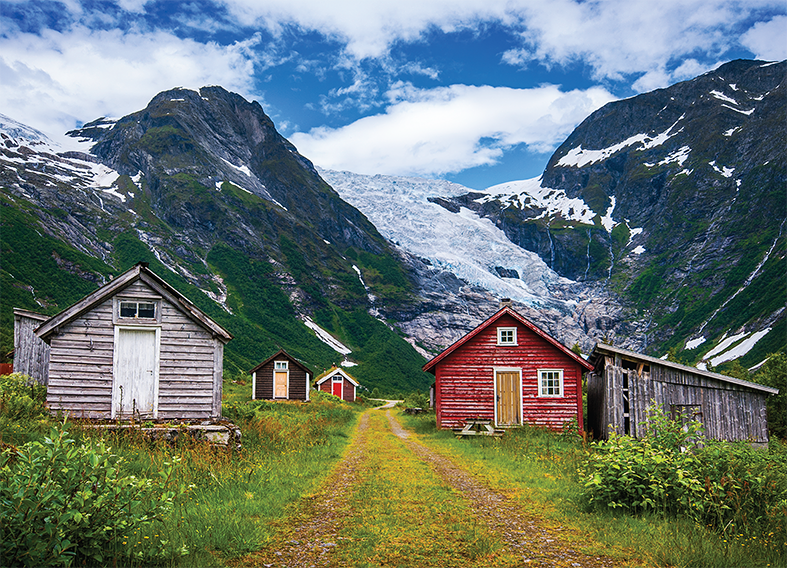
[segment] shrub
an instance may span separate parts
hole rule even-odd
[[[110,558],[127,554],[125,536],[158,519],[170,510],[177,492],[168,490],[175,463],[168,463],[162,468],[161,479],[155,481],[122,475],[120,467],[122,460],[116,456],[101,442],[92,441],[78,446],[63,426],[57,426],[43,442],[31,442],[18,449],[11,447],[5,449],[0,457],[0,557],[2,566],[69,566],[78,561],[84,564],[107,564]]]
[[[14,373],[0,376],[0,412],[7,420],[32,420],[48,414],[45,404],[46,398],[46,387],[39,384],[26,375],[19,373]]]

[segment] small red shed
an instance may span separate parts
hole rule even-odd
[[[340,367],[333,367],[318,377],[315,385],[318,390],[332,394],[348,402],[354,402],[356,397],[356,388],[360,386],[358,382]]]
[[[591,371],[593,366],[510,307],[506,305],[491,317],[426,364],[422,369],[435,375],[435,409],[438,428],[462,428],[469,419],[491,420],[498,427],[513,427],[527,423],[560,430],[568,420],[575,419],[581,430],[583,422],[582,376],[585,371]]]
[[[311,370],[302,363],[284,351],[280,350],[255,367],[250,372],[252,376],[252,400],[265,399],[280,400],[300,400],[309,401],[310,382],[312,374]]]

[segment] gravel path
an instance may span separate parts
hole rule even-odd
[[[595,568],[617,566],[619,562],[607,557],[585,555],[567,543],[568,529],[546,526],[543,521],[523,511],[516,502],[491,489],[448,459],[413,440],[388,409],[386,413],[392,432],[405,442],[406,447],[425,463],[450,486],[460,492],[478,518],[484,521],[492,532],[513,552],[522,557],[521,566]],[[301,568],[333,566],[331,552],[343,540],[338,531],[339,521],[348,509],[348,501],[357,478],[356,474],[363,466],[367,451],[367,435],[369,411],[362,416],[344,459],[338,464],[320,492],[302,502],[298,516],[288,522],[289,530],[278,532],[288,535],[292,540],[279,539],[273,542],[262,551],[239,560],[237,566],[253,566]]]

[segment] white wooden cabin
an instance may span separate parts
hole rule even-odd
[[[203,419],[220,417],[221,411],[223,347],[233,336],[149,269],[146,263],[139,263],[80,301],[42,324],[35,334],[50,345],[47,402],[52,412],[62,411],[76,418],[111,419],[148,419]]]

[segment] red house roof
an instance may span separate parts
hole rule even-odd
[[[509,306],[505,306],[472,331],[457,341],[437,356],[428,362],[423,366],[423,370],[435,374],[435,366],[493,324],[504,315],[508,315],[512,317],[534,333],[549,343],[575,361],[589,371],[594,369],[594,366],[583,358],[575,353],[537,326],[525,318]]]

